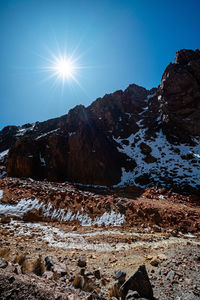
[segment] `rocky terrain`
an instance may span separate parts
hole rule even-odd
[[[8,126],[0,131],[0,300],[17,299],[47,299],[68,300],[91,299],[130,300],[138,299],[161,300],[200,300],[200,131],[200,50],[182,50],[176,53],[175,61],[168,66],[164,72],[159,87],[149,90],[133,84],[124,91],[118,91],[98,99],[86,108],[80,104],[64,116],[43,122],[38,122],[21,126]]]
[[[98,188],[43,181],[35,181],[31,179],[20,179],[8,177],[0,180],[0,257],[5,259],[7,263],[0,259],[0,291],[1,299],[60,299],[158,299],[162,300],[177,299],[197,300],[200,296],[199,276],[200,272],[200,210],[199,199],[196,195],[190,196],[182,195],[165,189],[151,188],[143,189],[134,187],[109,189],[105,188]],[[148,288],[143,288],[146,279]],[[138,272],[138,267],[142,267],[142,272]],[[127,286],[123,293],[123,285]]]

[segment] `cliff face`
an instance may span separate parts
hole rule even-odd
[[[59,118],[39,123],[25,125],[21,127],[11,126],[4,128],[0,133],[0,162],[5,165],[6,150],[10,149],[7,160],[7,172],[9,176],[24,177],[29,177],[59,181],[81,182],[85,184],[114,185],[133,184],[143,186],[155,184],[197,189],[200,184],[200,70],[200,51],[182,50],[176,53],[175,62],[167,67],[163,74],[160,86],[149,91],[142,87],[132,84],[124,91],[117,91],[96,100],[89,107],[77,106],[66,115]]]

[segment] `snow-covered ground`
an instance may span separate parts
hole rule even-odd
[[[164,183],[164,179],[171,179],[175,184],[182,185],[187,184],[194,187],[200,184],[200,141],[194,138],[195,146],[190,146],[185,144],[173,145],[168,142],[166,137],[161,130],[158,132],[156,137],[151,137],[151,139],[146,139],[146,128],[143,127],[142,120],[137,122],[139,129],[137,133],[130,135],[127,139],[112,137],[119,145],[117,148],[119,152],[126,154],[129,159],[135,160],[137,167],[132,171],[126,172],[125,168],[122,168],[122,174],[120,183],[116,186],[122,186],[128,184],[138,185],[135,181],[136,178],[147,173],[154,182],[159,181],[160,184]],[[151,154],[157,161],[150,163],[145,162],[145,156],[142,152],[140,146],[142,142],[149,146],[152,150]],[[186,159],[188,154],[193,158]],[[128,141],[125,146],[124,140]]]
[[[29,236],[30,234],[34,234],[34,238],[36,241],[39,236],[44,242],[47,242],[49,247],[52,247],[66,249],[70,249],[91,250],[103,252],[106,251],[117,251],[133,249],[133,248],[140,247],[148,248],[149,247],[155,248],[168,246],[172,244],[187,244],[189,239],[192,244],[200,244],[194,237],[178,238],[174,237],[166,238],[155,234],[132,232],[131,233],[119,231],[109,230],[103,230],[95,229],[95,231],[87,230],[87,229],[80,233],[76,232],[68,232],[59,228],[47,225],[43,225],[38,223],[25,223],[13,220],[8,224],[2,225],[3,229],[5,226],[7,231],[10,229],[13,233],[14,228],[14,236]],[[121,241],[110,243],[106,241],[107,238],[111,238],[116,239],[121,236],[121,237],[126,236],[136,241],[129,243]],[[96,239],[98,239],[98,243],[95,243]],[[142,236],[145,239],[141,239]]]
[[[4,157],[8,155],[9,149],[6,149],[8,150],[4,150],[3,152],[0,152],[0,160],[4,158]]]
[[[17,204],[13,205],[9,204],[5,204],[0,202],[0,214],[7,215],[15,215],[21,217],[27,212],[33,209],[39,210],[41,208],[45,217],[49,217],[56,220],[61,221],[71,221],[78,220],[82,226],[89,226],[96,225],[101,226],[103,223],[107,226],[118,226],[122,225],[125,221],[125,216],[112,210],[110,213],[106,212],[100,216],[96,216],[93,220],[87,213],[84,213],[84,211],[74,213],[70,210],[66,211],[63,209],[58,209],[54,208],[50,202],[47,207],[41,202],[37,199],[21,199]],[[2,199],[3,191],[0,191],[0,199]]]
[[[27,131],[31,131],[34,130],[35,124],[35,123],[31,124],[29,125],[31,126],[24,128],[26,127],[21,126],[21,128],[20,126],[16,134],[16,136],[24,136],[25,135]]]

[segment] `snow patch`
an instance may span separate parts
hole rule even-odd
[[[42,166],[46,166],[46,164],[45,159],[41,156],[41,152],[40,154],[40,161]]]
[[[3,197],[3,190],[0,190],[0,199],[4,198]]]
[[[57,209],[53,208],[52,204],[50,202],[47,207],[37,199],[21,199],[17,204],[13,205],[9,204],[5,204],[0,202],[0,214],[9,215],[15,215],[21,217],[27,212],[33,209],[37,210],[42,209],[44,216],[49,217],[53,219],[57,219],[59,221],[71,221],[78,220],[82,226],[90,226],[95,225],[101,226],[102,224],[115,226],[119,226],[125,222],[125,216],[112,210],[110,213],[105,212],[102,216],[97,216],[93,219],[86,214],[78,212],[73,214],[71,210],[66,211],[63,209]]]
[[[59,130],[59,128],[55,129],[40,135],[34,139],[36,140],[41,139],[39,138],[44,137]]]
[[[35,125],[35,123],[32,124],[28,127],[27,128],[19,127],[18,132],[17,130],[16,136],[24,136],[25,135],[27,131],[32,131],[34,129]]]
[[[4,150],[3,152],[0,152],[0,159],[2,159],[6,156],[8,155],[9,149],[6,149],[8,150]]]
[[[121,181],[114,187],[130,184],[136,185],[142,187],[147,187],[147,185],[140,185],[134,180],[141,175],[148,174],[151,180],[160,184],[165,184],[165,179],[170,179],[174,184],[181,185],[189,185],[195,187],[200,184],[200,142],[196,139],[194,139],[195,146],[190,146],[185,144],[173,145],[168,142],[166,137],[161,130],[158,132],[156,137],[146,138],[146,130],[142,124],[142,120],[137,122],[139,129],[136,134],[132,134],[126,139],[128,142],[126,146],[123,142],[124,138],[117,137],[119,138],[112,137],[114,141],[118,143],[117,150],[127,155],[128,158],[135,160],[137,165],[132,172],[126,172],[123,167],[122,170]],[[145,156],[141,151],[140,144],[143,142],[152,149],[151,154],[157,161],[150,163],[145,162]],[[186,158],[188,154],[195,156],[195,161]]]
[[[68,135],[71,136],[76,134],[76,132],[69,132]]]
[[[2,178],[2,177],[7,175],[7,172],[6,171],[2,171],[4,172],[0,173],[0,178]]]

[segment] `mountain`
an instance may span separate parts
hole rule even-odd
[[[61,117],[43,122],[38,122],[21,126],[9,126],[0,131],[0,161],[3,175],[5,164],[8,176],[19,177],[31,177],[35,179],[45,179],[53,181],[61,181],[78,182],[84,184],[113,186],[132,185],[143,187],[156,185],[176,188],[186,191],[198,191],[200,184],[200,50],[184,50],[177,51],[174,63],[169,64],[163,74],[159,87],[148,90],[132,83],[125,91],[120,90],[110,94],[106,94],[103,98],[99,98],[87,107],[80,105],[70,110],[68,114]]]

